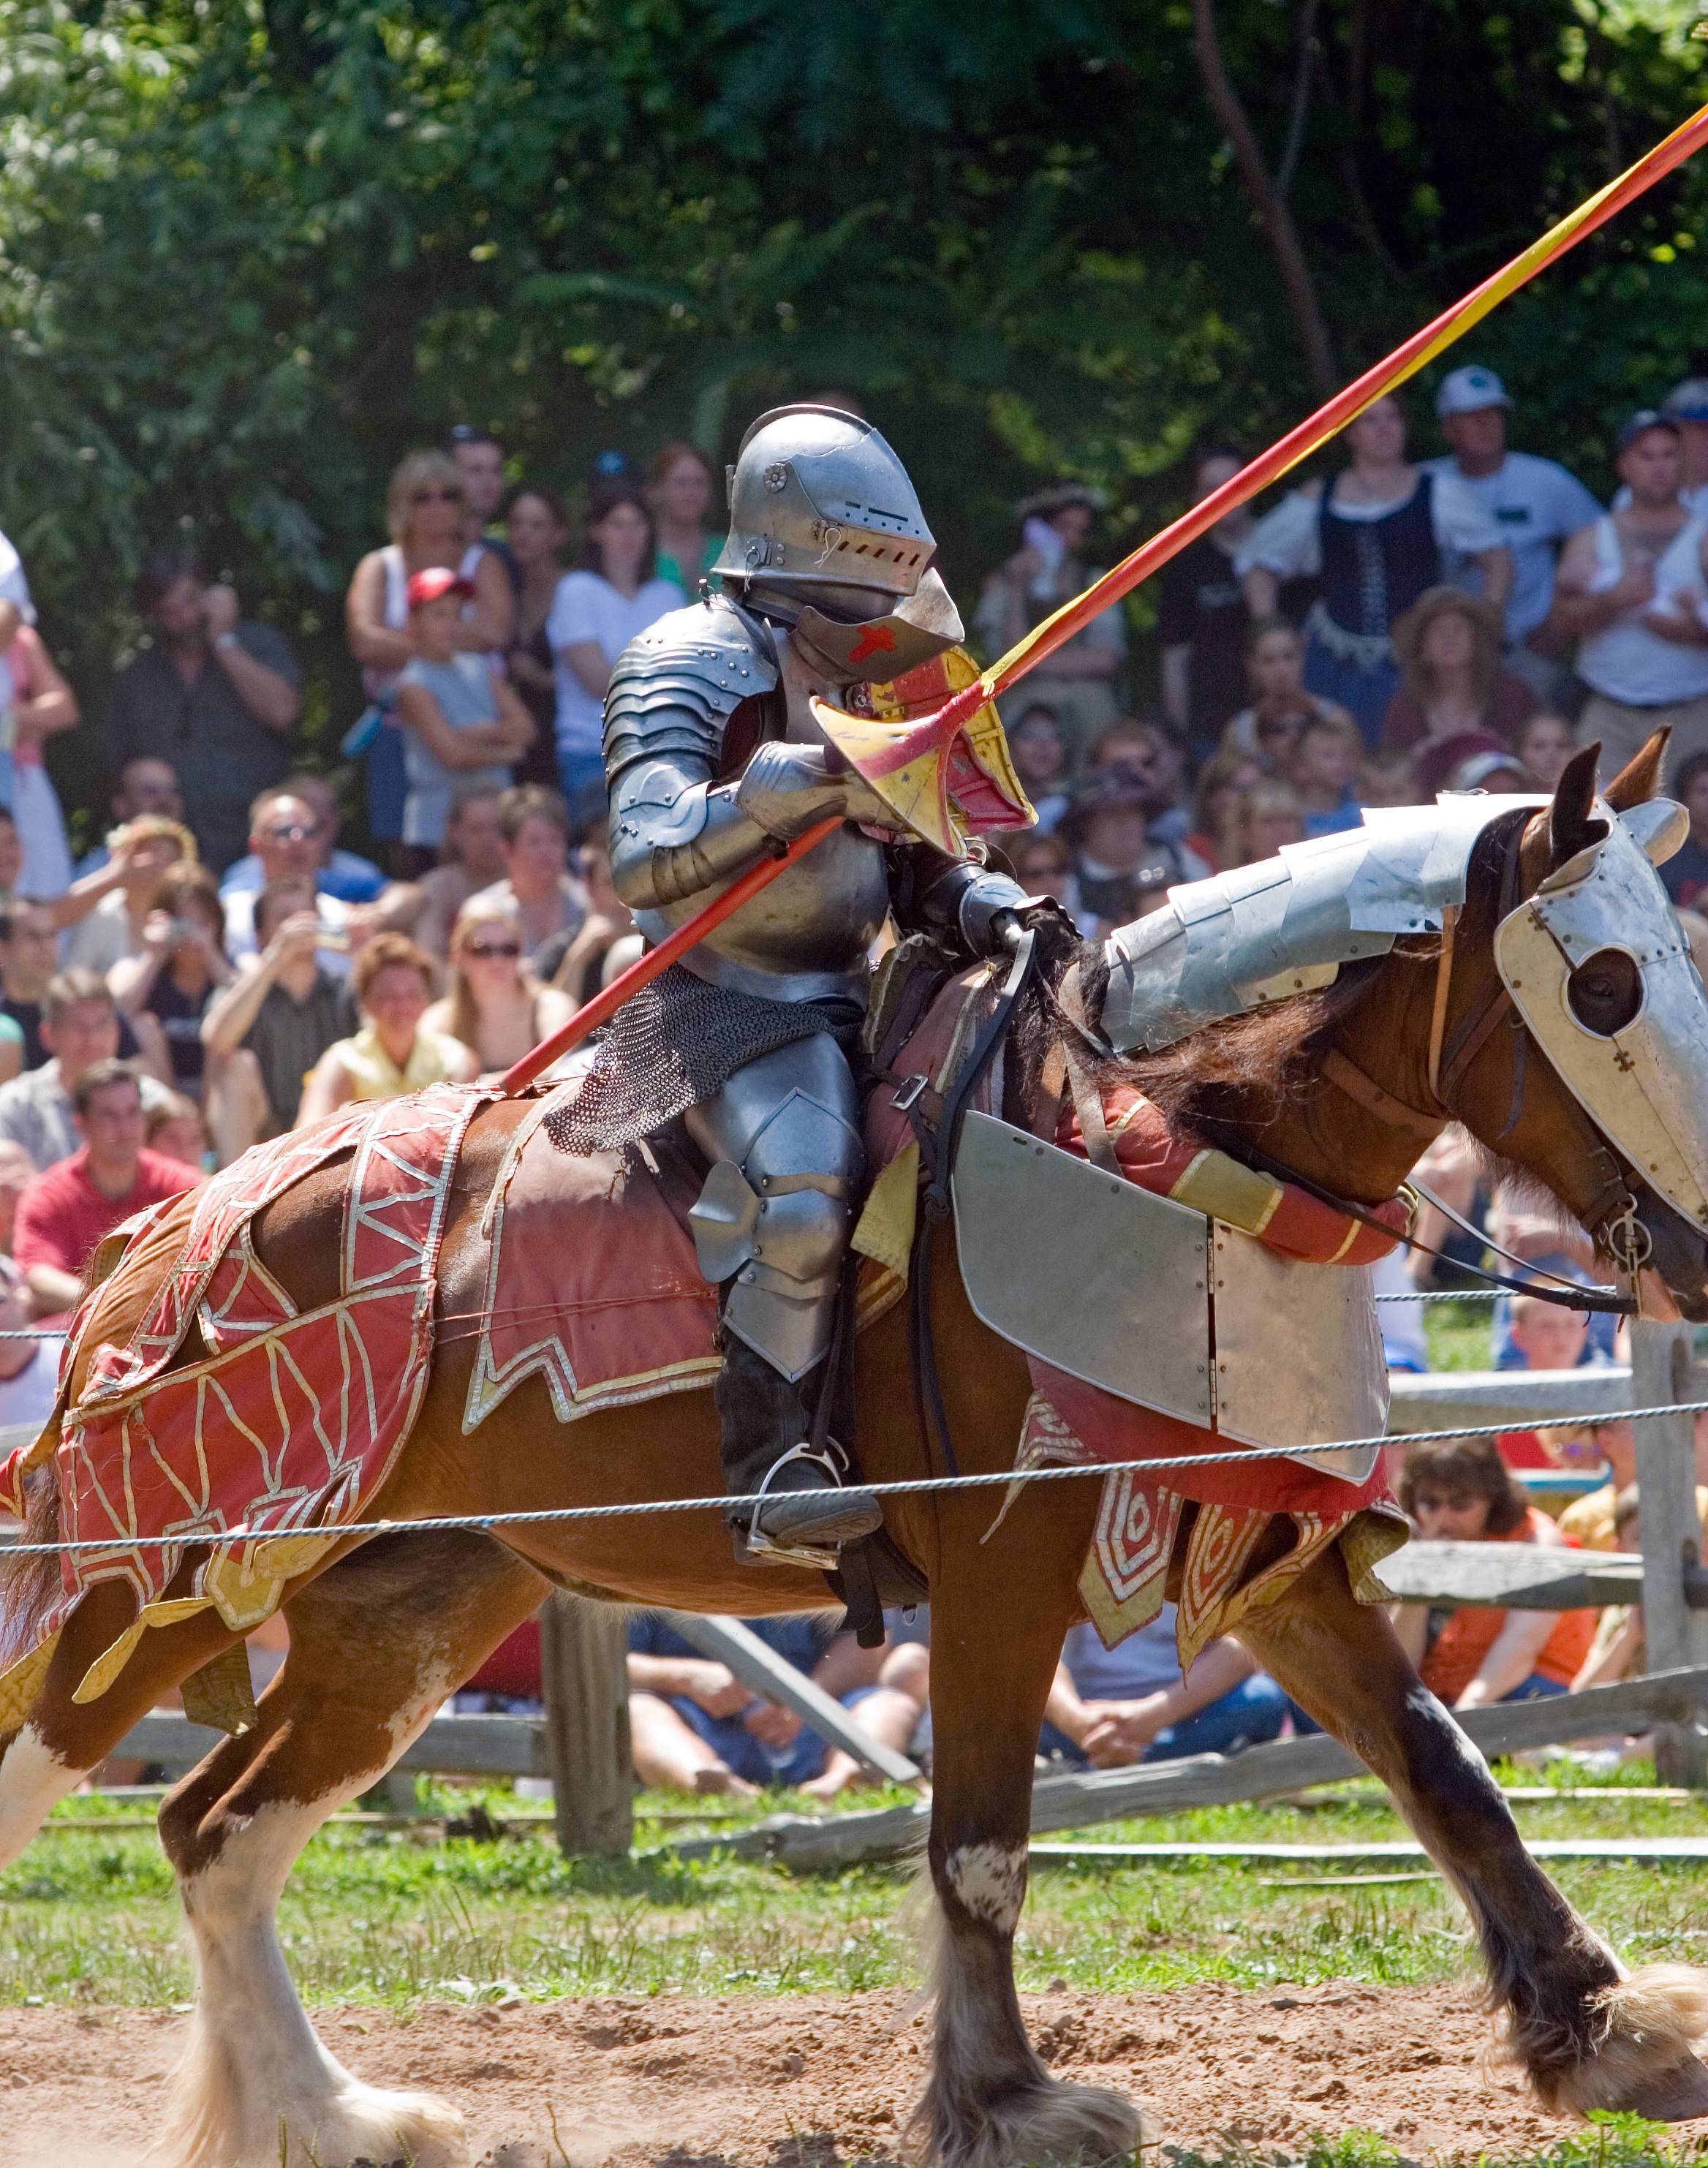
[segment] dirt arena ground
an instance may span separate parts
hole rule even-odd
[[[471,2011],[435,2006],[409,2023],[367,2010],[321,2011],[316,2023],[337,2054],[368,2080],[439,2092],[465,2112],[485,2168],[822,2168],[848,2156],[893,2157],[922,2070],[926,2028],[899,1994],[835,1997],[598,1999]],[[1457,2155],[1520,2157],[1574,2127],[1538,2112],[1509,2073],[1483,2065],[1488,2031],[1465,1989],[1387,1990],[1350,1985],[1262,1992],[1208,1986],[1132,1998],[1064,1992],[1024,1997],[1032,2033],[1058,2073],[1116,2086],[1162,2109],[1165,2139],[1188,2147],[1233,2140],[1291,2149],[1315,2134],[1375,2129],[1419,2162]],[[12,2168],[130,2168],[151,2131],[186,2022],[182,2016],[119,2011],[11,2010],[0,2012],[0,2157]]]

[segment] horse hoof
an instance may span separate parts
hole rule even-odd
[[[1695,2055],[1638,2087],[1621,2106],[1630,2112],[1656,2123],[1679,2123],[1708,2115],[1708,2065]]]

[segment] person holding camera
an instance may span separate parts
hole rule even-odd
[[[146,1017],[153,1019],[163,1035],[173,1087],[199,1105],[204,1091],[204,1052],[201,1032],[202,1020],[217,991],[230,983],[234,973],[223,948],[224,916],[212,877],[200,866],[181,863],[160,881],[144,923],[141,953],[114,963],[107,976],[119,1011],[136,1025]]]

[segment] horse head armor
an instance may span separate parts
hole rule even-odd
[[[1621,813],[1597,796],[1591,826],[1602,831],[1502,919],[1493,936],[1495,964],[1520,1015],[1562,1082],[1644,1181],[1696,1230],[1708,1235],[1708,1105],[1696,1085],[1708,1070],[1708,997],[1656,868],[1681,845],[1688,822],[1682,806],[1653,799]],[[1211,1022],[1332,983],[1342,964],[1387,954],[1399,938],[1442,930],[1447,909],[1464,903],[1472,856],[1482,835],[1506,814],[1550,805],[1547,795],[1445,794],[1431,807],[1369,808],[1362,827],[1283,848],[1279,857],[1170,890],[1164,909],[1112,933],[1106,946],[1110,981],[1102,1009],[1102,1028],[1117,1051],[1159,1050]]]

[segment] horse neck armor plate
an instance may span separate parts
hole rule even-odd
[[[1284,848],[1278,857],[1170,890],[1164,908],[1111,933],[1106,947],[1111,976],[1102,1009],[1103,1029],[1117,1051],[1159,1050],[1212,1021],[1330,984],[1342,964],[1386,954],[1402,936],[1440,930],[1445,908],[1464,902],[1472,853],[1488,826],[1507,813],[1548,804],[1546,797],[1447,794],[1430,807],[1371,808],[1360,828]]]

